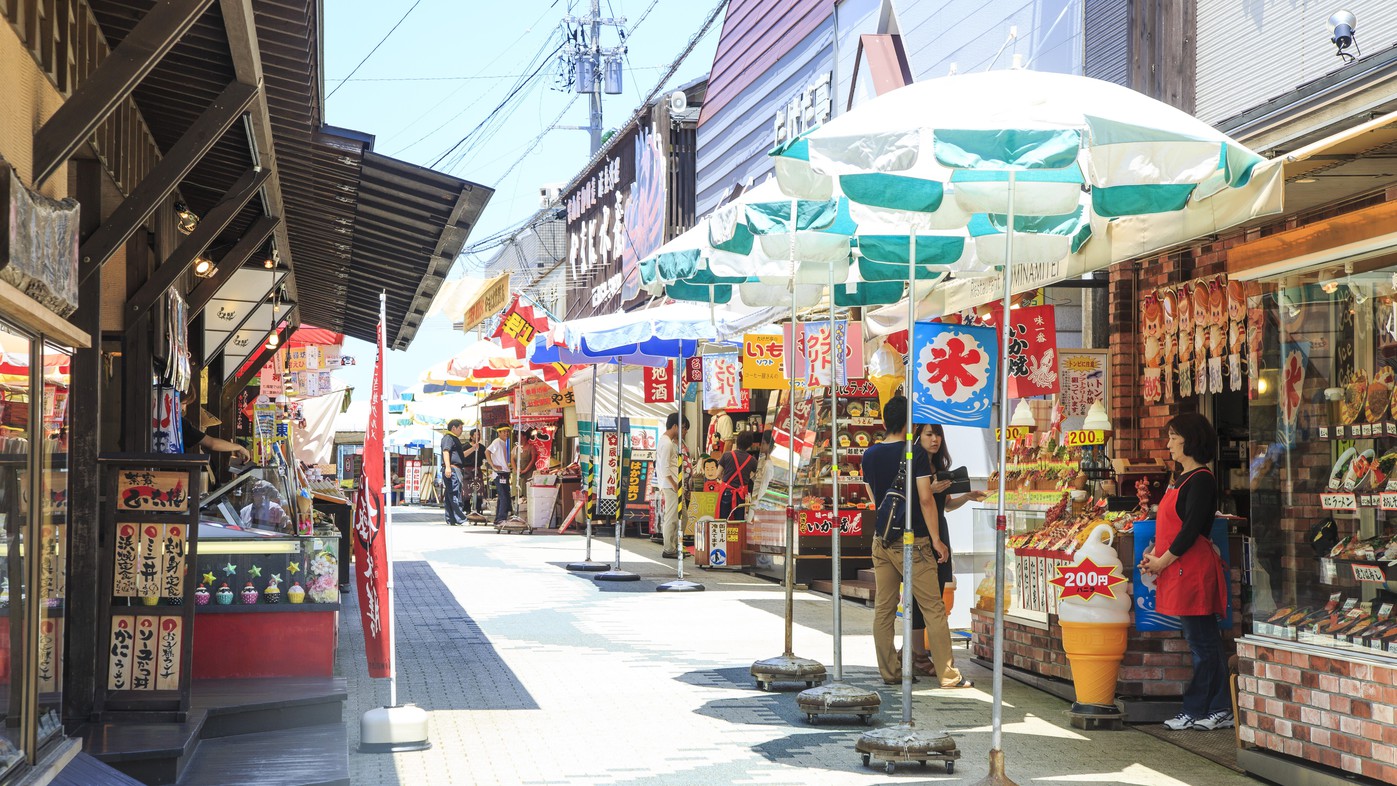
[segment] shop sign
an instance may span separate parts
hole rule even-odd
[[[992,328],[938,323],[914,323],[909,355],[914,365],[912,410],[913,422],[986,428],[990,424],[998,359],[996,331]]]
[[[572,391],[570,387],[562,391],[555,391],[546,384],[537,380],[527,380],[521,384],[518,393],[519,408],[517,414],[522,416],[526,415],[533,419],[561,417],[561,409],[565,401],[572,400]]]
[[[1085,417],[1093,403],[1100,401],[1104,404],[1107,381],[1107,349],[1062,349],[1059,353],[1058,371],[1059,385],[1059,402],[1064,417]]]
[[[739,361],[736,353],[706,355],[702,357],[703,367],[703,401],[705,409],[721,408],[726,410],[745,411],[750,408],[750,391],[742,386]]]
[[[1115,565],[1098,565],[1089,557],[1076,564],[1059,564],[1056,569],[1057,575],[1047,583],[1059,587],[1059,601],[1078,596],[1084,601],[1091,601],[1096,594],[1109,599],[1116,599],[1115,586],[1126,582],[1125,578],[1120,575]]]
[[[987,276],[953,280],[945,284],[942,313],[951,314],[975,308],[1002,298],[1004,288],[1002,274],[996,273]],[[1013,295],[1057,283],[1068,277],[1068,258],[1056,260],[1013,265]]]
[[[117,498],[122,509],[129,511],[182,512],[188,510],[188,495],[185,486],[189,476],[183,472],[125,470],[120,473],[118,479]]]
[[[639,295],[639,260],[662,245],[666,221],[667,176],[663,134],[640,126],[610,147],[611,151],[572,192],[565,195],[567,239],[567,270],[570,286],[578,291],[591,292],[590,299],[577,301],[568,312],[569,319],[617,312]]]
[[[506,272],[487,281],[480,289],[463,311],[463,330],[469,332],[490,316],[501,311],[509,305],[510,285],[510,274]]]
[[[628,464],[626,474],[625,501],[627,506],[639,503],[643,503],[646,499],[650,462],[632,460]]]
[[[701,382],[703,375],[703,358],[699,356],[687,358],[684,377],[682,381],[686,384]]]
[[[1105,444],[1106,436],[1105,431],[1099,429],[1070,430],[1064,434],[1066,447],[1095,446]]]
[[[831,536],[833,532],[833,524],[834,516],[833,511],[815,511],[805,510],[800,512],[800,535]],[[841,510],[839,515],[840,527],[841,536],[857,536],[863,534],[862,525],[863,516],[861,510],[853,509],[851,510]]]
[[[618,432],[609,430],[601,435],[601,447],[599,487],[600,488],[599,499],[614,501],[620,497],[621,467],[621,454]]]
[[[816,386],[830,385],[833,380],[833,355],[832,346],[844,346],[844,357],[841,363],[839,380],[841,384],[864,373],[862,326],[858,323],[851,324],[844,320],[837,320],[832,334],[829,321],[820,322],[798,323],[796,327],[798,339],[795,345],[797,351],[789,354],[783,370],[787,378],[791,378],[791,365],[795,367],[794,378],[803,385]],[[792,325],[788,323],[782,328],[788,347],[792,333]]]
[[[773,127],[773,146],[795,138],[827,122],[832,115],[832,72],[827,71],[820,74],[781,106],[776,109]]]
[[[848,384],[840,386],[838,390],[838,394],[840,398],[876,398],[878,394],[877,388],[870,382],[866,379],[851,379]]]
[[[288,371],[295,372],[306,371],[306,347],[290,347],[287,352],[287,362],[286,367]]]
[[[742,363],[742,374],[743,386],[748,389],[778,389],[787,387],[787,381],[783,373],[784,337],[778,334],[745,334],[743,338]]]
[[[643,451],[652,452],[658,449],[659,427],[652,425],[632,425],[629,434],[629,444],[632,451]],[[638,459],[643,457],[633,453],[633,459]]]
[[[66,318],[78,307],[79,204],[73,199],[53,200],[25,187],[12,167],[0,162],[0,279],[13,285],[58,315]]]
[[[259,379],[259,394],[270,398],[274,398],[283,395],[284,391],[282,375],[277,372],[272,363],[261,368]]]
[[[660,367],[643,367],[643,399],[645,403],[670,403],[674,401],[674,386],[673,381],[674,361],[667,361],[665,365]]]
[[[1013,441],[1021,439],[1026,436],[1032,431],[1031,427],[1025,426],[1010,426],[1008,429],[1008,440]],[[997,442],[1003,439],[1003,429],[995,428],[995,441]]]
[[[1060,382],[1057,371],[1057,350],[1054,306],[1049,305],[1012,309],[1009,313],[1010,333],[1008,367],[1009,398],[1020,398],[1048,395],[1058,392]],[[997,329],[1003,330],[1003,308],[997,307],[992,310],[992,320]]]

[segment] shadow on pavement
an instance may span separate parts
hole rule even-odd
[[[404,695],[417,696],[419,705],[428,710],[460,709],[481,710],[534,710],[540,707],[498,653],[478,625],[458,603],[448,587],[427,561],[400,561],[394,563],[395,601],[399,679],[404,682],[421,681],[419,685],[404,684]],[[458,679],[475,684],[463,691],[443,690],[428,683],[426,675],[442,674],[442,662],[456,664]],[[463,695],[469,699],[442,704],[445,697]],[[358,615],[356,606],[345,613]]]

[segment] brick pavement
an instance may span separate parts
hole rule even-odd
[[[989,675],[957,648],[957,662],[978,684],[974,690],[940,691],[918,683],[913,705],[918,726],[952,732],[963,755],[952,777],[939,768],[901,767],[895,776],[863,767],[852,746],[863,727],[832,720],[809,726],[794,705],[794,694],[756,691],[746,671],[752,661],[781,653],[780,587],[742,574],[694,571],[708,592],[674,595],[653,592],[654,585],[673,576],[673,562],[660,562],[658,545],[627,538],[623,565],[644,577],[638,584],[603,585],[561,567],[583,555],[580,537],[498,535],[486,527],[447,528],[436,513],[423,510],[394,522],[398,593],[400,697],[430,711],[432,751],[391,755],[356,754],[361,713],[387,701],[387,682],[367,679],[357,612],[347,605],[340,632],[339,671],[348,678],[351,769],[355,786],[403,784],[626,784],[776,784],[973,783],[985,775],[989,741]],[[1239,786],[1258,782],[1140,732],[1082,732],[1068,728],[1064,701],[1006,680],[1005,745],[1010,774],[1019,784],[1042,783]],[[850,682],[879,689],[884,701],[879,723],[900,720],[900,695],[878,682],[871,644],[871,610],[846,602],[846,661]],[[803,592],[797,595],[796,653],[830,662],[830,598]],[[594,544],[594,554],[611,555],[608,544]]]

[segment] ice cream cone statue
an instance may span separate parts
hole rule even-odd
[[[888,344],[884,342],[869,360],[866,372],[866,378],[877,390],[880,409],[884,407],[905,379],[905,366],[899,354]]]
[[[1061,589],[1058,614],[1063,634],[1063,646],[1070,662],[1076,693],[1075,713],[1084,705],[1097,705],[1114,709],[1115,689],[1120,663],[1126,649],[1130,620],[1131,601],[1127,593],[1123,566],[1112,545],[1115,530],[1103,523],[1094,528],[1076,554],[1072,567],[1059,567],[1059,575],[1050,582]]]

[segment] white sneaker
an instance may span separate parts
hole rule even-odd
[[[1206,730],[1213,730],[1231,728],[1235,726],[1233,715],[1230,711],[1223,710],[1211,714],[1206,717],[1194,722],[1193,727]]]
[[[1165,721],[1164,725],[1172,730],[1184,730],[1196,727],[1198,723],[1191,715],[1181,712],[1173,718]]]

